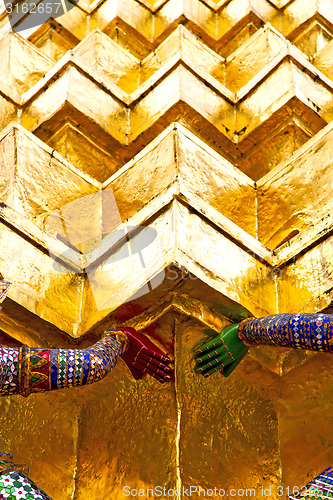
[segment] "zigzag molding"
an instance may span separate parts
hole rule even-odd
[[[220,293],[221,297],[226,297],[257,316],[288,310],[291,306],[295,311],[321,310],[332,302],[332,278],[324,272],[331,261],[332,249],[332,236],[320,242],[296,260],[280,268],[273,268],[260,263],[255,257],[226,237],[185,205],[175,201],[149,223],[149,228],[156,230],[157,238],[152,253],[143,254],[147,265],[143,269],[138,256],[131,260],[121,257],[125,250],[124,243],[115,237],[111,248],[108,241],[103,242],[103,259],[99,259],[98,266],[87,267],[87,275],[77,273],[62,264],[63,257],[58,258],[55,265],[55,255],[37,247],[18,235],[13,225],[2,225],[1,240],[5,238],[8,247],[3,252],[1,265],[9,277],[15,274],[15,285],[9,294],[13,300],[74,337],[79,337],[130,298],[149,283],[163,283],[164,271],[174,264],[182,266],[201,281]],[[308,279],[305,287],[300,287],[297,277],[309,263],[316,266],[319,274]],[[209,243],[209,254],[203,252],[200,245],[194,244],[198,234],[204,235],[205,241]],[[21,255],[17,255],[15,266],[9,262],[9,254],[19,247]],[[63,306],[58,301],[56,310],[52,307],[54,293],[61,293]],[[25,274],[30,273],[32,265],[34,270],[34,283],[26,281]],[[88,317],[82,316],[86,300],[90,304]],[[96,311],[90,306],[96,302]],[[277,269],[277,282],[273,279]],[[229,264],[231,258],[233,263],[232,270]],[[174,237],[170,238],[171,228]]]
[[[115,196],[121,220],[125,221],[137,214],[137,220],[134,225],[142,224],[143,219],[140,213],[148,203],[155,202],[157,211],[171,201],[174,196],[181,197],[235,239],[272,265],[280,265],[292,258],[313,242],[313,234],[329,233],[331,225],[330,216],[331,208],[330,183],[331,169],[330,154],[333,138],[333,123],[328,125],[290,157],[276,167],[256,184],[226,159],[218,154],[179,123],[171,125],[134,158],[103,183],[83,172],[19,125],[13,123],[2,132],[0,139],[0,150],[6,169],[1,173],[2,201],[43,230],[46,217],[71,202],[82,197],[111,189]],[[149,182],[145,191],[139,195],[135,189],[137,177],[143,168]],[[292,186],[314,185],[313,191],[307,191],[306,198],[301,192],[296,197],[292,191]],[[34,174],[26,173],[26,161],[28,152],[33,150]],[[280,243],[297,230],[300,235],[285,243]],[[159,205],[157,200],[160,193],[164,193],[164,205]],[[265,247],[269,241],[274,252]],[[274,216],[275,222],[273,227],[270,222]],[[205,172],[206,165],[209,170],[209,177]],[[54,189],[49,190],[51,179]],[[315,215],[321,206],[320,216]],[[52,179],[49,169],[52,164]],[[126,192],[126,203],[122,201]],[[244,196],[248,202],[244,206]],[[279,213],[276,217],[276,205]],[[156,158],[160,159],[156,166]]]
[[[56,147],[62,140],[59,130],[67,120],[69,128],[72,118],[78,122],[85,121],[87,130],[102,141],[97,154],[101,155],[101,162],[115,154],[114,168],[125,162],[147,143],[144,135],[148,132],[150,141],[155,129],[166,126],[182,112],[195,124],[201,101],[206,103],[200,118],[208,121],[202,132],[206,138],[211,134],[207,128],[212,127],[219,136],[220,146],[238,166],[256,180],[265,173],[265,159],[260,159],[262,145],[267,141],[265,131],[276,122],[280,129],[270,139],[282,148],[278,141],[286,141],[280,125],[282,121],[291,134],[298,134],[299,146],[329,121],[332,113],[332,82],[304,58],[301,53],[269,25],[255,34],[239,49],[226,60],[215,54],[184,27],[180,27],[161,44],[155,53],[140,61],[125,51],[100,31],[92,31],[73,53],[68,53],[43,76],[52,65],[51,60],[18,35],[7,35],[0,40],[5,48],[12,44],[15,50],[7,51],[8,56],[22,50],[22,59],[29,61],[24,66],[4,58],[5,68],[12,68],[3,72],[2,95],[2,127],[14,118],[21,120],[22,124]],[[268,43],[272,48],[263,66],[261,62],[250,65],[246,62],[253,52]],[[173,96],[166,92],[166,103],[155,102],[155,94],[160,94],[165,86],[174,88]],[[126,88],[133,91],[133,81],[140,85],[130,95],[115,83],[130,81]],[[15,82],[18,92],[25,92],[29,80],[35,84],[21,96],[10,90]],[[89,104],[84,103],[77,86],[84,89],[90,100]],[[92,66],[92,55],[101,50],[95,70]],[[92,103],[102,101],[104,118]],[[115,50],[117,55],[112,71],[107,68]],[[323,67],[330,50],[330,46],[320,60]],[[228,77],[231,87],[238,90],[235,94],[225,87]],[[313,130],[308,131],[301,120],[312,123]],[[109,80],[110,72],[120,75],[116,81]],[[113,149],[105,145],[110,142],[109,133],[114,137]],[[116,121],[110,122],[107,117],[112,113]],[[308,99],[309,93],[320,98]],[[207,73],[204,63],[210,60]],[[291,149],[294,140],[288,138]],[[299,116],[295,119],[289,117],[294,114]],[[123,144],[131,146],[124,150]],[[30,62],[33,58],[33,72]]]
[[[4,173],[1,215],[3,226],[2,237],[7,247],[2,258],[2,266],[9,278],[13,275],[18,286],[13,289],[12,298],[35,313],[43,311],[43,317],[75,337],[83,334],[103,317],[129,299],[157,275],[174,262],[183,267],[223,295],[256,314],[288,310],[292,301],[294,310],[319,309],[330,305],[332,281],[329,275],[324,279],[322,274],[329,264],[332,245],[331,199],[328,182],[331,172],[330,152],[333,133],[331,124],[305,145],[290,159],[284,162],[257,185],[226,160],[220,157],[181,125],[176,124],[168,129],[146,149],[103,184],[87,176],[18,125],[9,126],[0,142],[9,174]],[[67,230],[62,233],[57,223],[45,226],[46,219],[74,200],[94,195],[111,189],[114,194],[121,220],[125,221],[99,233],[82,254],[69,245]],[[148,227],[156,232],[158,249],[149,254],[149,266],[136,273],[140,261],[120,258],[128,242],[124,238],[128,228]],[[298,228],[299,234],[273,252],[248,233],[248,229],[264,232],[273,196],[275,208],[281,202],[281,238]],[[300,185],[306,174],[308,183],[318,183],[312,197],[297,196],[290,212],[285,213],[285,193],[289,193],[288,185]],[[306,289],[294,293],[293,286],[299,287],[296,276],[307,264],[316,262],[319,277],[308,280]],[[299,214],[305,214],[317,203],[328,212],[321,211],[321,224],[313,217],[304,228],[304,217],[299,220]],[[54,311],[52,305],[53,281],[64,295],[64,310]],[[26,165],[28,150],[34,150],[34,174],[29,182],[21,165]],[[138,171],[145,172],[148,187],[139,196],[134,189]],[[39,290],[37,296],[33,285],[25,284],[25,265],[34,266],[34,274]],[[98,304],[95,313],[89,307],[89,319],[82,319],[81,305],[90,297]],[[104,200],[95,196],[94,209],[90,208],[92,225],[98,228],[99,206]],[[112,284],[112,302],[102,304],[106,283]],[[204,235],[206,243],[204,249],[195,242],[198,234]],[[9,265],[9,255],[15,250],[17,261]],[[321,165],[321,175],[309,166],[314,163]],[[248,212],[244,204],[244,190],[247,190]],[[75,297],[69,307],[66,295]],[[40,291],[45,289],[45,298],[40,302]],[[258,220],[254,216],[259,201]],[[53,195],[49,200],[44,196],[48,192]],[[233,263],[232,270],[227,262],[231,259]],[[155,157],[164,159],[156,164]],[[281,185],[281,175],[286,180]],[[51,181],[54,188],[50,193]]]
[[[22,94],[30,89],[21,99],[16,99],[17,105],[24,105],[42,86],[50,85],[50,80],[56,78],[66,66],[70,60],[85,72],[87,67],[84,63],[88,63],[90,68],[94,68],[108,77],[102,84],[106,81],[113,81],[119,89],[115,96],[129,106],[136,101],[169,72],[171,67],[181,60],[196,74],[208,82],[212,87],[216,87],[225,98],[236,104],[245,98],[289,56],[301,69],[316,79],[320,79],[325,86],[331,88],[332,82],[305,59],[303,53],[295,48],[270,25],[267,25],[256,33],[244,44],[226,59],[223,58],[210,49],[183,26],[179,26],[154,52],[141,61],[129,53],[98,29],[93,30],[74,50],[71,55],[67,55],[49,71],[53,62],[34,46],[17,34],[9,34],[2,38],[3,51],[7,58],[2,61],[3,67],[2,81],[8,86],[22,86],[17,92]],[[121,82],[137,72],[137,89],[129,94],[122,86],[127,84]],[[265,58],[248,62],[254,51],[260,51],[266,48]],[[26,59],[30,62],[22,67],[9,59],[14,58]],[[92,78],[99,82],[98,73],[92,72]],[[37,57],[37,67],[30,67]],[[8,44],[15,44],[12,50],[8,50]],[[74,58],[76,54],[82,58]],[[30,81],[33,74],[34,80]],[[39,80],[38,84],[34,85]]]
[[[324,19],[326,24],[333,25],[333,19],[326,7],[317,2],[307,3],[306,8],[299,11],[299,0],[291,1],[286,6],[269,0],[243,1],[239,6],[239,0],[222,1],[217,3],[210,0],[170,0],[156,3],[152,5],[148,2],[135,0],[115,0],[95,1],[89,6],[81,1],[71,9],[75,15],[60,17],[64,27],[81,41],[91,28],[99,27],[107,31],[119,21],[124,23],[136,31],[149,42],[159,42],[170,33],[170,28],[186,22],[205,38],[213,43],[225,39],[231,30],[238,32],[239,44],[247,38],[246,30],[242,33],[247,24],[260,25],[269,22],[285,36],[292,36],[300,24],[304,24],[316,16]],[[6,18],[6,13],[3,7],[0,13],[0,34],[10,31],[11,27]],[[21,20],[17,15],[17,30]],[[79,18],[80,24],[75,22]]]
[[[12,120],[17,120],[55,148],[64,151],[64,134],[79,134],[87,149],[100,158],[100,165],[106,162],[113,166],[110,173],[126,162],[148,143],[160,130],[183,115],[188,123],[196,126],[198,120],[202,122],[200,133],[207,142],[225,155],[236,165],[256,181],[279,162],[279,151],[294,151],[330,121],[332,113],[332,81],[311,64],[308,59],[273,27],[268,24],[253,35],[226,59],[218,55],[183,26],[178,26],[156,50],[142,60],[136,58],[98,29],[91,31],[72,53],[68,53],[56,64],[19,35],[7,34],[0,41],[6,55],[3,59],[4,68],[1,86],[2,127]],[[333,41],[324,46],[312,59],[330,77],[333,67],[330,56],[333,49]],[[162,105],[156,103],[155,96],[163,93],[164,86],[175,90]],[[84,168],[84,153],[68,152],[70,158]],[[275,148],[274,163],[266,158],[268,129],[271,148]],[[78,84],[89,95],[90,101],[87,105],[79,95]],[[100,110],[90,103],[103,101],[104,119],[100,119]],[[266,54],[264,58],[253,60],[252,54],[257,50]],[[63,78],[63,96],[58,92],[60,78]],[[115,116],[115,121],[106,120],[110,113]],[[200,101],[205,103],[204,112],[200,112]],[[301,37],[299,31],[295,36],[295,41]],[[95,139],[95,145],[89,140],[89,136]],[[75,124],[80,122],[80,132]]]

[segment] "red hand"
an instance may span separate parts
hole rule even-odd
[[[171,359],[167,356],[145,336],[139,333],[133,328],[128,327],[126,328],[116,328],[128,335],[129,343],[129,347],[127,351],[122,354],[122,358],[125,362],[136,380],[140,379],[147,373],[162,383],[173,380],[173,369],[170,367]]]

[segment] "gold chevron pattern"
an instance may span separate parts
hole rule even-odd
[[[5,4],[0,4],[0,270],[13,283],[0,315],[1,341],[10,345],[84,346],[105,329],[126,324],[141,330],[175,355],[176,381],[171,390],[146,380],[135,385],[121,365],[112,377],[95,387],[69,394],[31,396],[32,404],[4,405],[2,447],[14,454],[20,424],[26,433],[20,438],[20,460],[29,465],[41,487],[55,499],[123,498],[125,484],[137,490],[166,484],[170,490],[188,486],[238,491],[234,498],[244,497],[246,489],[254,488],[257,496],[275,499],[286,496],[333,461],[331,429],[331,356],[269,348],[254,348],[229,379],[198,380],[189,361],[205,326],[218,330],[249,315],[260,316],[277,313],[331,311],[333,296],[332,182],[333,160],[333,0],[79,0],[62,16],[25,30],[29,16],[18,1],[15,22],[9,23]],[[47,444],[31,446],[31,434]],[[45,424],[50,405],[55,409]]]

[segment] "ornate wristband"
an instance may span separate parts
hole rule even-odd
[[[108,333],[110,336],[114,337],[122,344],[123,348],[123,353],[127,351],[129,347],[129,341],[128,337],[123,331],[117,330],[108,330],[104,333]]]
[[[257,342],[251,342],[247,337],[245,333],[245,328],[248,322],[249,322],[256,318],[251,317],[249,318],[247,318],[241,321],[238,328],[238,337],[241,342],[243,342],[243,344],[249,347],[257,344],[255,343]]]

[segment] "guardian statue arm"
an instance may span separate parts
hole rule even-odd
[[[222,370],[224,376],[229,376],[246,354],[250,346],[266,345],[286,347],[326,352],[333,352],[333,315],[303,313],[305,314],[280,314],[259,318],[247,318],[240,323],[227,326],[218,334],[213,330],[214,337],[197,348],[195,352],[196,366],[196,372],[208,377],[215,372]]]

